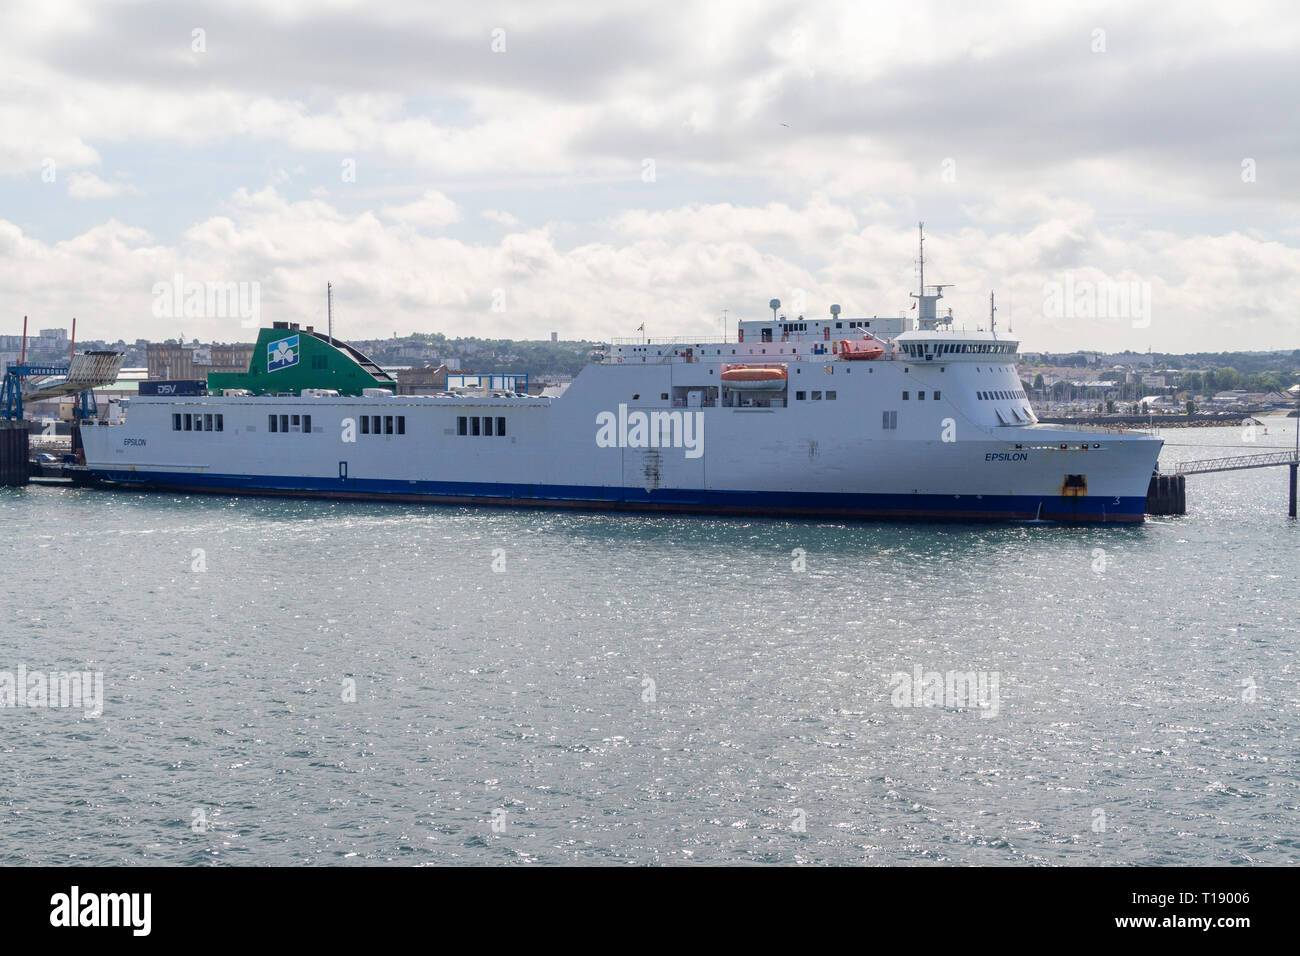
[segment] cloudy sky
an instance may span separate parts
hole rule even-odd
[[[246,284],[257,291],[261,319],[324,324],[326,280],[336,287],[336,332],[353,339],[423,331],[526,338],[630,336],[643,321],[651,336],[716,334],[724,318],[762,318],[772,296],[813,317],[837,301],[847,314],[899,315],[915,287],[916,221],[927,221],[927,282],[953,283],[943,301],[968,328],[986,325],[990,289],[1026,349],[1256,349],[1300,347],[1299,15],[1291,3],[869,3],[411,2],[316,0],[83,3],[11,0],[0,7],[0,333],[78,321],[80,337],[252,340],[240,315],[168,313],[168,283]]]

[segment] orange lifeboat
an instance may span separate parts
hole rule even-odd
[[[721,372],[722,383],[733,389],[746,390],[777,390],[785,388],[788,380],[788,373],[785,365],[729,365]]]
[[[875,360],[884,354],[884,349],[875,339],[868,339],[859,341],[842,340],[839,344],[839,356],[845,360]]]

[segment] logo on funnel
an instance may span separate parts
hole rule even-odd
[[[299,358],[299,335],[294,335],[268,344],[267,372],[272,372],[298,364]]]

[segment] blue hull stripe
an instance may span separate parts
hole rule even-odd
[[[107,469],[91,469],[94,477],[121,487],[218,493],[277,495],[414,502],[487,504],[521,507],[557,507],[620,510],[848,517],[1015,519],[1100,522],[1141,522],[1145,513],[1146,496],[1115,497],[1075,497],[1016,495],[943,495],[653,489],[619,487],[390,480],[386,479],[227,475],[162,472],[124,472]]]

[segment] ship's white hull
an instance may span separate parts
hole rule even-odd
[[[930,365],[892,361],[823,364],[826,359],[791,355],[787,402],[770,407],[685,407],[688,390],[716,388],[729,346],[690,362],[589,366],[560,398],[202,398],[133,400],[124,424],[83,428],[87,470],[99,480],[128,486],[191,491],[602,509],[846,517],[952,518],[1132,522],[1143,519],[1147,487],[1161,443],[1145,436],[1105,434],[1041,425],[1004,425],[1003,421],[1030,414],[1022,403],[982,400],[977,395],[1011,394],[1020,387],[1013,365]],[[222,431],[176,430],[173,415],[221,415]],[[311,416],[311,431],[269,432],[269,416]],[[493,434],[461,434],[460,419],[491,419]],[[637,413],[658,413],[652,446],[637,429]],[[360,433],[360,417],[380,416],[381,434]],[[401,420],[403,435],[383,428],[389,417]]]

